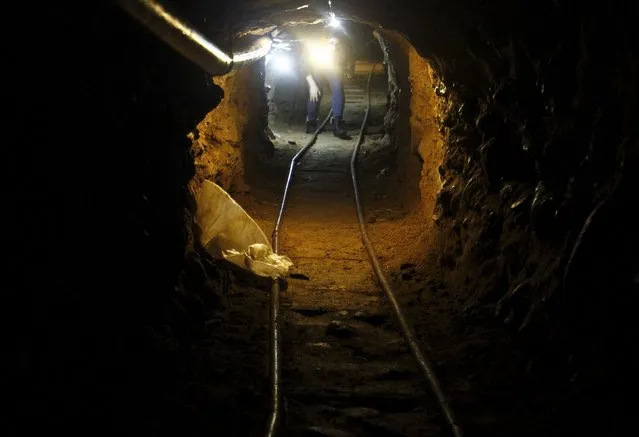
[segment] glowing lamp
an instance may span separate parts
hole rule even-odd
[[[331,12],[329,21],[328,26],[335,28],[339,28],[341,27],[341,23],[336,17],[334,13],[332,13]]]
[[[325,70],[334,68],[336,64],[335,55],[335,45],[330,42],[309,42],[308,46],[310,61],[316,68]]]

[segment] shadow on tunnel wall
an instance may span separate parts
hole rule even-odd
[[[503,324],[530,360],[524,372],[542,393],[560,393],[542,415],[551,436],[596,430],[606,435],[623,430],[633,415],[622,400],[627,386],[636,383],[637,351],[631,340],[638,331],[630,322],[637,297],[639,261],[635,248],[639,240],[637,228],[629,221],[636,201],[637,129],[633,120],[637,113],[637,64],[636,5],[615,1],[602,5],[586,5],[565,1],[543,2],[494,2],[490,4],[434,1],[410,8],[369,8],[367,18],[401,30],[421,54],[438,66],[451,107],[442,124],[449,143],[440,171],[444,184],[437,203],[445,218],[437,219],[441,236],[441,262],[446,282],[461,298],[463,310],[470,318],[478,315]],[[359,2],[349,2],[355,12]]]
[[[2,28],[6,60],[12,67],[3,70],[2,100],[9,113],[2,120],[3,236],[2,335],[2,426],[4,435],[28,435],[37,431],[113,435],[200,435],[220,430],[219,417],[241,414],[230,403],[228,409],[200,408],[212,387],[193,383],[200,378],[215,381],[205,364],[196,369],[192,346],[202,341],[206,311],[217,307],[215,268],[203,272],[202,260],[184,259],[191,218],[185,211],[189,197],[186,186],[194,171],[187,133],[220,101],[221,93],[206,74],[161,43],[111,2],[90,2],[63,9],[55,5],[37,6],[37,13],[24,4],[14,10],[15,17],[29,17],[27,26],[38,47]],[[177,287],[178,280],[197,282],[201,289]],[[209,290],[201,291],[203,281],[209,280]]]

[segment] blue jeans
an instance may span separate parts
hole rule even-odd
[[[331,91],[333,117],[342,117],[343,113],[345,100],[343,86],[342,75],[338,72],[330,72],[325,75]],[[314,120],[318,118],[318,112],[321,100],[321,94],[318,101],[314,102],[309,99],[307,103],[307,120]],[[314,80],[318,77],[314,75]]]

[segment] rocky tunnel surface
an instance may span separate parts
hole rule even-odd
[[[639,285],[638,238],[634,208],[637,197],[637,6],[620,0],[593,5],[561,0],[527,2],[334,0],[334,12],[366,35],[378,52],[359,57],[361,70],[347,86],[347,126],[356,134],[366,68],[374,68],[372,118],[359,161],[367,224],[381,261],[467,435],[516,436],[567,436],[590,431],[609,436],[632,428],[631,393],[636,381],[636,330],[633,319]],[[268,362],[268,283],[211,258],[198,243],[195,200],[204,179],[225,187],[268,233],[272,227],[288,158],[308,139],[290,94],[305,94],[302,84],[274,87],[264,59],[214,79],[171,49],[113,3],[99,3],[65,10],[43,5],[41,13],[17,9],[50,50],[39,52],[4,29],[8,60],[3,91],[9,114],[3,121],[7,225],[3,237],[6,298],[3,303],[5,428],[10,436],[39,431],[123,435],[252,435],[264,433],[269,411]],[[281,244],[296,264],[284,292],[284,416],[280,435],[446,435],[449,431],[425,382],[414,367],[360,246],[346,166],[354,142],[340,142],[325,131],[298,170]],[[182,15],[211,40],[230,48],[231,36],[258,36],[282,27],[299,31],[329,13],[327,2],[258,1],[208,2],[189,0],[174,4]],[[371,30],[381,33],[393,61],[380,64],[382,52]]]

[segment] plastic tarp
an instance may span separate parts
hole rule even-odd
[[[287,276],[290,268],[293,264],[288,257],[275,254],[267,237],[254,220],[220,186],[206,179],[198,196],[197,203],[196,221],[201,229],[200,244],[216,259],[225,259],[234,264],[259,276],[276,278]]]

